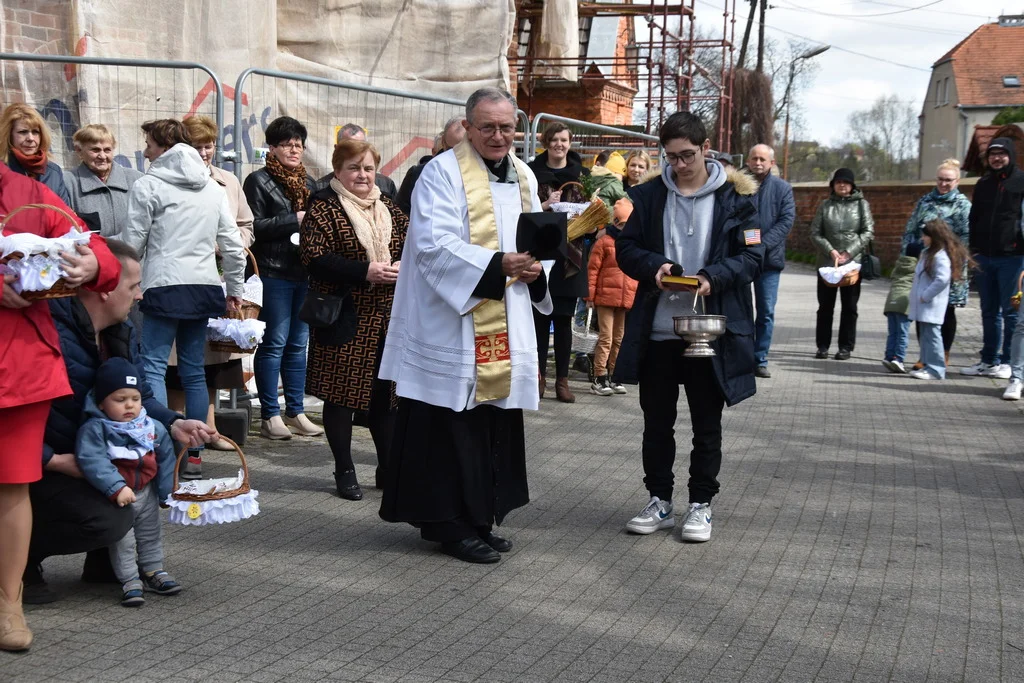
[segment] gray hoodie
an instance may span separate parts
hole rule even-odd
[[[671,166],[664,166],[661,178],[668,190],[663,223],[665,256],[672,261],[681,265],[685,275],[695,275],[705,266],[710,250],[715,200],[714,194],[727,180],[725,170],[718,161],[706,160],[706,167],[709,177],[705,184],[693,194],[684,196],[676,185]],[[694,294],[687,292],[662,291],[657,306],[650,339],[654,341],[678,340],[674,332],[673,317],[692,314],[694,303]],[[703,313],[698,302],[696,312]]]

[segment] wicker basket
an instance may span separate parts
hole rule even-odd
[[[584,325],[581,326],[577,324],[577,320],[578,316],[573,316],[571,332],[572,336],[571,350],[579,354],[588,354],[592,353],[597,343],[598,335],[591,328],[593,308],[587,306]]]
[[[77,296],[77,286],[68,285],[63,278],[59,278],[48,290],[28,292],[22,292],[20,296],[27,301],[38,301]],[[47,204],[35,203],[20,206],[9,212],[0,222],[0,230],[2,230],[8,220],[15,215],[27,209],[47,209],[57,212],[69,220],[73,226],[79,226],[77,219],[60,207]],[[0,260],[0,264],[5,264],[9,261],[18,260],[24,256],[20,252],[15,252]]]
[[[827,287],[834,288],[838,288],[852,286],[858,283],[860,279],[860,271],[856,270],[846,274],[838,283],[834,284],[828,282],[824,280],[822,280]],[[839,267],[838,259],[834,259],[835,267]]]
[[[224,317],[238,320],[257,319],[261,310],[260,306],[248,301],[243,300],[240,311],[228,311]],[[210,340],[208,344],[211,351],[248,355],[255,353],[255,347],[251,349],[244,349],[239,346],[233,341],[214,341]],[[258,266],[254,256],[250,250],[246,248],[245,252],[252,263],[254,273],[258,278],[259,274]]]
[[[247,461],[242,450],[236,443],[225,437],[220,436],[234,448],[241,462],[242,482],[238,488],[231,489],[202,494],[178,493],[179,483],[178,471],[183,458],[188,451],[188,447],[183,447],[176,458],[172,491],[167,502],[172,509],[169,518],[171,522],[188,526],[199,526],[214,523],[224,523],[247,518],[259,513],[259,507],[256,499],[258,492],[251,488]]]

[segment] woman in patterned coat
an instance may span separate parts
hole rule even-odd
[[[310,339],[306,391],[324,401],[323,418],[326,434],[335,459],[335,480],[340,497],[359,501],[363,495],[357,480],[351,455],[352,422],[355,413],[365,414],[378,456],[377,482],[379,487],[386,469],[396,402],[392,383],[376,379],[389,321],[400,259],[409,221],[391,200],[381,194],[374,182],[380,155],[370,143],[349,139],[337,144],[331,161],[335,172],[328,186],[314,194],[300,230],[300,257],[310,274],[309,292],[339,296],[346,300],[338,323],[330,327],[317,329]]]
[[[922,231],[926,223],[935,219],[943,220],[966,248],[969,240],[969,228],[968,219],[972,202],[957,188],[960,178],[960,161],[948,158],[937,167],[936,187],[918,201],[911,216],[906,225],[901,247],[901,255],[905,255],[910,245],[921,241]],[[962,267],[960,279],[951,283],[948,305],[941,330],[947,365],[949,354],[957,328],[956,308],[962,308],[966,305],[968,296],[968,267]]]

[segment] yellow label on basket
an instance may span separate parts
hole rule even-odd
[[[198,503],[192,503],[187,510],[187,514],[189,518],[194,520],[198,518],[202,515],[202,509]]]

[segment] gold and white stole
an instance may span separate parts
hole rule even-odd
[[[476,370],[477,378],[475,400],[480,403],[507,398],[510,394],[512,370],[506,307],[504,300],[487,300],[472,313],[474,326]],[[500,242],[488,171],[467,138],[454,148],[465,190],[468,208],[470,243],[495,251],[500,251]],[[525,164],[514,157],[509,156],[517,171],[523,212],[532,211],[532,198]]]

